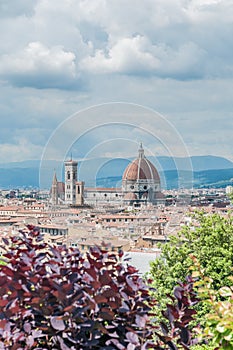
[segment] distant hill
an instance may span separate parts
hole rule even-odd
[[[191,163],[194,171],[212,170],[215,169],[228,169],[233,168],[233,162],[225,158],[221,157],[206,155],[208,156],[194,156],[190,157]],[[165,170],[174,170],[178,167],[176,167],[176,161],[179,165],[179,169],[186,170],[187,164],[187,158],[175,158],[167,157],[159,156],[161,157],[157,157],[157,159],[160,164],[162,169]],[[148,158],[153,161],[153,158],[149,157]]]
[[[85,181],[86,186],[112,187],[121,186],[121,178],[125,168],[129,164],[130,160],[119,158],[115,159],[105,158],[97,158],[79,162],[79,178]],[[222,187],[232,184],[231,179],[233,179],[233,163],[229,160],[223,157],[207,156],[195,156],[190,158],[192,163],[193,168],[194,186],[199,187],[207,186]],[[39,188],[40,160],[33,160],[31,161],[8,163],[0,163],[0,188],[9,188],[28,187]],[[179,163],[179,171],[183,170],[184,178],[187,174],[187,159],[181,158],[174,158],[160,156],[155,159],[148,157],[155,165],[159,170],[164,187],[169,188],[175,188],[179,187],[178,182],[178,177],[176,163]],[[50,188],[54,169],[57,171],[58,179],[62,180],[59,176],[58,170],[60,166],[60,162],[56,161],[48,161],[46,164],[46,181],[43,187]]]
[[[233,185],[233,168],[229,169],[224,169],[203,171],[193,172],[193,186],[191,187],[198,188],[216,188],[225,187],[229,185]],[[162,187],[168,189],[173,189],[186,187],[190,186],[182,186],[179,181],[177,171],[173,170],[168,170],[163,173],[164,179]],[[118,187],[121,182],[121,176],[116,177],[98,178],[96,183],[97,187]]]
[[[3,189],[24,188],[22,187],[30,188],[28,187],[38,188],[39,186],[38,167],[34,168],[30,168],[0,168],[0,188]]]
[[[191,159],[194,171],[200,171],[218,169],[229,169],[233,168],[233,162],[227,159],[222,157],[213,156],[207,155],[209,156],[192,156]]]

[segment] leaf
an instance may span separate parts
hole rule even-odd
[[[148,316],[144,316],[136,315],[136,319],[135,322],[136,320],[136,325],[140,328],[144,328],[146,324],[148,318],[146,317]]]
[[[161,322],[160,325],[162,331],[164,335],[168,335],[169,330],[167,326],[164,322]]]
[[[6,266],[1,266],[1,271],[7,275],[7,276],[12,277],[14,276],[14,271],[8,267]]]
[[[187,328],[183,327],[181,329],[181,337],[180,335],[182,343],[187,344],[189,344],[190,340],[190,332]]]
[[[6,319],[0,319],[0,329],[2,329],[3,330],[8,322],[8,320]]]
[[[183,290],[181,287],[175,287],[174,291],[174,295],[177,299],[181,299],[182,298],[182,294]]]
[[[7,239],[3,237],[2,236],[2,241],[3,241],[5,245],[9,245],[9,243],[8,239]]]
[[[58,340],[60,344],[61,350],[70,350],[70,347],[67,346],[64,341],[61,337],[58,337]]]
[[[29,334],[31,331],[31,327],[30,323],[25,323],[23,327],[25,332]]]
[[[198,271],[193,271],[192,273],[192,277],[195,278],[200,277],[200,272]]]
[[[9,300],[0,299],[0,307],[3,307],[7,305],[8,301]]]
[[[221,296],[226,297],[231,297],[233,294],[233,292],[230,287],[222,287],[221,289],[220,287],[219,293]]]
[[[132,332],[127,332],[126,335],[127,340],[131,343],[135,345],[138,345],[139,343],[139,339],[137,335],[138,334],[136,334]]]
[[[51,317],[50,322],[53,328],[57,330],[61,331],[65,330],[66,327],[64,322],[61,318],[57,317]]]

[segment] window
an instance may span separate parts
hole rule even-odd
[[[68,171],[67,174],[67,179],[70,180],[70,171]]]
[[[79,195],[80,193],[80,186],[78,186],[77,191]]]

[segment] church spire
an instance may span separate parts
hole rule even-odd
[[[53,181],[52,182],[51,195],[52,203],[53,205],[57,205],[58,203],[58,183],[56,175],[56,172],[54,171]]]
[[[56,172],[55,170],[54,172],[52,184],[53,185],[57,185],[57,181]]]

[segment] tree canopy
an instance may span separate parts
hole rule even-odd
[[[153,262],[151,264],[150,274],[152,278],[155,289],[156,298],[163,307],[166,301],[166,295],[171,293],[178,280],[184,281],[186,276],[191,274],[190,267],[194,264],[191,255],[196,257],[200,264],[205,270],[206,275],[213,280],[213,288],[218,289],[223,286],[228,286],[232,285],[232,281],[228,277],[232,274],[233,252],[233,219],[230,213],[225,217],[218,214],[207,215],[202,212],[198,212],[193,215],[191,224],[183,227],[178,235],[170,237],[170,241],[161,246],[161,256]]]

